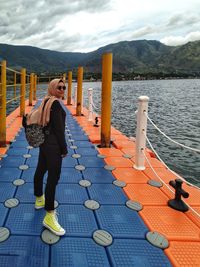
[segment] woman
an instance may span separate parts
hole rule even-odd
[[[65,230],[61,227],[58,221],[56,213],[54,210],[54,202],[55,196],[56,186],[60,177],[61,170],[62,160],[67,154],[67,146],[65,138],[65,122],[66,114],[62,103],[62,99],[64,95],[65,86],[63,80],[59,79],[54,79],[49,83],[48,90],[48,96],[45,97],[42,103],[43,107],[40,117],[40,124],[44,126],[45,132],[45,139],[44,143],[40,146],[39,151],[39,156],[38,163],[34,177],[34,195],[36,196],[35,207],[36,209],[45,208],[46,214],[43,221],[43,225],[55,234],[61,236],[65,234]],[[48,171],[47,184],[46,182],[45,194],[43,194],[43,177],[47,170]]]

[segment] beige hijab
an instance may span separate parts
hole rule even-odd
[[[45,126],[49,123],[51,107],[54,101],[59,99],[56,96],[55,98],[56,90],[56,89],[59,83],[62,82],[64,83],[62,79],[54,79],[49,83],[48,90],[48,95],[44,97],[44,98],[40,106],[27,115],[27,125],[34,124],[38,124],[44,127]],[[45,108],[44,106],[45,103]]]

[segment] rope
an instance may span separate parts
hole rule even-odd
[[[21,73],[13,69],[6,67],[7,70],[14,72],[18,74],[22,74]]]
[[[200,150],[198,149],[189,147],[178,142],[172,139],[159,129],[153,122],[149,117],[146,112],[144,112],[147,118],[156,129],[164,136],[169,140],[174,143],[182,147],[190,150],[193,151],[200,153]]]
[[[195,188],[199,190],[200,190],[200,188],[191,183],[187,181],[183,178],[168,167],[158,154],[153,147],[150,141],[144,132],[143,132],[145,136],[148,143],[155,154],[159,160],[163,163],[166,168],[178,178],[180,179],[187,184],[194,187]]]
[[[147,157],[146,156],[144,152],[144,150],[142,150],[142,152],[147,162],[154,173],[162,182],[170,191],[174,193],[174,192],[162,179],[154,170],[154,169],[151,164]],[[191,211],[193,211],[195,214],[196,215],[200,218],[200,214],[196,211],[188,204],[184,201],[183,201]]]
[[[163,180],[155,171],[150,162],[146,155],[145,154],[143,149],[142,151],[143,155],[144,155],[146,160],[153,172],[156,176],[158,179],[159,177],[160,182],[161,181],[173,194],[174,192]]]
[[[92,101],[92,105],[94,109],[98,112],[100,109],[101,108],[97,108],[94,104],[93,99]]]

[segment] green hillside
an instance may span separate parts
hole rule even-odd
[[[157,41],[143,40],[138,41],[125,41],[108,45],[92,52],[86,53],[75,53],[54,51],[28,46],[16,46],[4,44],[0,44],[0,60],[4,59],[8,61],[8,66],[19,69],[23,67],[27,68],[28,72],[32,72],[39,73],[43,72],[47,73],[54,72],[65,72],[69,70],[77,68],[80,65],[84,66],[85,72],[96,73],[101,73],[101,66],[102,54],[109,51],[113,53],[113,72],[127,75],[133,73],[137,73],[142,75],[149,74],[184,74],[200,76],[200,41],[190,42],[181,46],[167,46]]]

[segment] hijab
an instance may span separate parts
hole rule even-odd
[[[55,96],[57,87],[60,82],[62,82],[64,83],[62,79],[54,79],[49,83],[48,88],[48,93],[44,98],[41,104],[38,109],[33,110],[32,112],[28,114],[27,119],[27,125],[34,124],[38,124],[44,127],[45,126],[49,123],[50,119],[50,115],[51,107],[54,101],[57,100],[61,101]]]

